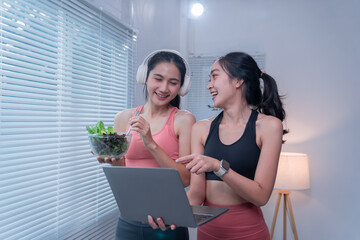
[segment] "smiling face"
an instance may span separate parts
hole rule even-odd
[[[237,89],[241,86],[241,82],[235,79],[230,79],[229,75],[227,74],[217,61],[213,64],[213,65],[210,72],[210,81],[208,85],[207,84],[207,88],[212,96],[212,99],[214,103],[214,107],[220,108],[224,108],[225,104],[232,103],[231,99],[236,95],[236,93]]]
[[[158,105],[168,105],[178,94],[180,88],[181,78],[180,72],[174,63],[166,62],[160,62],[150,71],[148,76],[147,83],[147,88],[149,100]]]

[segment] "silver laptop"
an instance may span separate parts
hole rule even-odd
[[[106,176],[115,198],[121,214],[124,219],[148,222],[147,216],[150,215],[155,219],[161,217],[167,225],[175,224],[176,226],[193,227],[199,226],[215,218],[228,210],[227,208],[203,206],[190,206],[186,193],[179,174],[176,169],[164,168],[138,168],[132,167],[104,166],[103,170]]]

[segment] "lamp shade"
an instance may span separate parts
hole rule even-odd
[[[280,156],[277,174],[275,184],[275,189],[290,190],[301,190],[310,188],[309,164],[307,154],[300,153],[296,153],[282,152]]]

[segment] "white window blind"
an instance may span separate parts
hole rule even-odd
[[[189,56],[189,62],[191,70],[191,80],[192,78],[191,89],[187,97],[187,109],[195,115],[197,121],[215,116],[220,113],[220,109],[213,108],[213,102],[209,91],[207,87],[210,77],[209,78],[210,70],[212,65],[219,56]],[[264,72],[265,64],[265,54],[256,52],[250,54],[254,59],[257,63],[260,69]]]
[[[132,106],[133,84],[134,72],[136,49],[136,34],[133,30],[80,0],[1,0],[0,70],[1,74],[0,93],[0,239],[113,239],[118,212],[116,204],[101,167],[95,157],[91,155],[85,125],[95,125],[98,120],[102,120],[106,126],[113,125],[113,118],[117,112]]]

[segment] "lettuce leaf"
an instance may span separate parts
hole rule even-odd
[[[113,127],[109,126],[108,128],[107,126],[107,131],[104,124],[102,121],[98,121],[95,126],[86,126],[86,130],[87,130],[89,134],[106,135],[111,134],[109,135],[114,134],[114,132]]]

